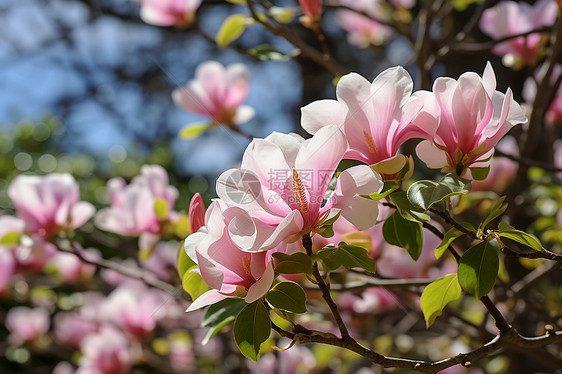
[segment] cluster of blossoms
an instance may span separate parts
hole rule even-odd
[[[242,296],[249,304],[266,294],[275,279],[273,252],[291,253],[299,250],[298,240],[305,235],[323,234],[329,224],[337,235],[328,240],[315,238],[324,244],[336,244],[342,234],[372,228],[380,217],[378,203],[360,196],[381,191],[384,180],[400,180],[412,174],[412,159],[397,153],[402,144],[412,138],[425,139],[417,147],[417,155],[430,167],[471,179],[471,168],[488,166],[496,143],[515,125],[527,121],[509,89],[505,94],[497,92],[494,72],[488,63],[482,77],[470,72],[463,74],[459,79],[439,78],[434,85],[433,92],[423,91],[412,93],[413,83],[407,72],[401,67],[388,68],[371,83],[359,75],[352,73],[342,77],[337,86],[337,100],[319,100],[302,108],[302,127],[314,136],[306,140],[298,135],[274,133],[263,139],[254,139],[244,153],[240,168],[226,171],[217,180],[218,199],[213,201],[205,214],[200,201],[193,204],[189,215],[203,226],[185,240],[185,248],[188,255],[199,267],[195,270],[212,289],[198,298],[187,310],[193,310],[231,296]],[[335,174],[340,162],[346,158],[364,162]]]

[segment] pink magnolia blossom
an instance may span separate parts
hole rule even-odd
[[[95,265],[89,264],[82,261],[74,254],[62,252],[56,252],[48,261],[46,265],[50,269],[65,282],[76,282],[88,280],[94,274],[96,269]],[[75,248],[75,250],[80,252],[86,258],[90,260],[98,260],[101,258],[101,254],[97,249],[91,248],[85,250],[81,248]]]
[[[311,19],[314,19],[320,17],[322,10],[322,1],[320,0],[299,0],[299,3],[305,15]]]
[[[188,27],[192,25],[195,20],[195,14],[202,1],[203,0],[142,0],[141,5],[141,10],[140,15],[142,20],[147,23],[158,26],[171,26],[175,25],[181,27]]]
[[[100,330],[101,324],[97,321],[87,317],[80,313],[74,312],[58,312],[54,318],[54,336],[56,337],[57,341],[74,349],[80,348],[82,341],[87,335],[98,332]]]
[[[164,219],[172,219],[176,216],[173,209],[178,193],[177,189],[169,184],[167,173],[160,165],[144,165],[141,169],[141,174],[135,177],[128,186],[122,178],[113,178],[108,183],[108,188],[111,198],[111,207],[100,210],[95,217],[95,223],[99,228],[123,235],[138,236],[144,233],[160,234],[160,221]],[[167,208],[168,216],[164,218],[156,215],[155,206],[159,201]]]
[[[286,247],[284,243],[271,250],[251,253],[242,251],[234,242],[245,243],[252,241],[259,242],[250,246],[259,246],[273,230],[263,223],[253,219],[241,208],[227,205],[224,201],[214,200],[207,211],[205,217],[205,226],[189,236],[185,242],[185,250],[189,257],[200,266],[198,270],[204,280],[212,289],[195,300],[187,310],[194,310],[234,295],[245,297],[246,302],[250,303],[262,297],[271,287],[274,277],[272,254],[277,251],[285,251]],[[229,233],[229,229],[238,226],[253,227],[254,235],[244,236]]]
[[[25,221],[28,232],[37,234],[44,238],[48,238],[62,230],[69,230],[74,229],[82,225],[93,216],[95,209],[93,205],[87,202],[79,201],[79,186],[70,174],[50,174],[46,176],[38,176],[20,175],[13,180],[8,189],[8,194],[14,204],[17,214]]]
[[[204,203],[202,198],[200,194],[196,193],[191,199],[188,212],[190,228],[191,233],[195,233],[204,225],[205,217],[205,212],[206,212]]]
[[[513,99],[511,89],[508,89],[505,95],[495,90],[496,80],[492,67],[488,62],[482,78],[472,72],[468,72],[461,75],[458,81],[447,77],[438,78],[433,85],[433,91],[441,111],[439,126],[434,137],[421,142],[416,149],[417,156],[431,168],[441,169],[445,172],[455,173],[460,176],[472,176],[467,171],[470,166],[486,167],[497,143],[514,125],[527,121],[519,104]]]
[[[341,78],[336,88],[337,100],[322,100],[316,101],[302,108],[302,127],[313,135],[321,128],[334,123],[344,132],[349,143],[349,148],[344,157],[361,161],[371,165],[384,161],[388,161],[391,173],[400,171],[407,161],[404,156],[396,156],[400,146],[407,140],[418,137],[425,138],[432,137],[437,127],[438,108],[431,94],[425,91],[416,92],[412,97],[413,82],[406,70],[398,66],[383,71],[372,83],[354,72]]]
[[[157,320],[163,317],[166,310],[164,306],[168,300],[167,295],[154,289],[148,289],[144,286],[137,286],[128,284],[124,284],[113,291],[102,303],[100,307],[100,316],[103,321],[111,322],[117,326],[122,330],[136,336],[142,336],[153,331],[156,326]]]
[[[105,328],[97,333],[87,335],[82,341],[81,350],[83,355],[79,362],[80,366],[76,374],[123,374],[128,373],[132,366],[132,355],[130,346],[125,336],[117,330],[109,328]]]
[[[211,118],[214,125],[222,124],[231,127],[249,121],[254,115],[254,110],[250,107],[242,105],[248,96],[249,86],[249,72],[243,64],[232,64],[226,67],[215,61],[207,61],[198,66],[195,73],[195,78],[185,85],[174,90],[172,96],[176,105],[190,112]]]
[[[15,273],[16,268],[16,264],[13,256],[10,252],[0,248],[0,295],[3,295],[7,290],[12,278]]]
[[[338,295],[336,301],[338,306],[339,306],[343,309],[347,309],[357,313],[365,314],[370,313],[374,313],[391,310],[396,308],[400,305],[396,296],[391,292],[385,288],[381,287],[377,287],[373,288],[369,288],[365,290],[360,294],[356,294],[349,292],[345,292]]]
[[[367,166],[361,165],[344,170],[339,176],[334,193],[329,196],[325,196],[330,181],[347,148],[347,142],[343,133],[334,124],[319,129],[311,139],[306,140],[295,134],[281,134],[275,132],[264,139],[254,139],[244,153],[240,170],[232,169],[222,174],[217,181],[217,195],[226,202],[236,205],[249,212],[251,216],[265,223],[277,227],[260,248],[241,246],[242,250],[266,250],[272,248],[282,241],[294,241],[307,232],[319,232],[323,223],[338,212],[361,230],[375,224],[378,211],[377,202],[358,196],[380,191],[383,185],[380,175]],[[245,224],[229,228],[231,235],[246,237],[253,233],[253,227]],[[252,201],[240,201],[240,193],[247,194],[249,189],[252,194]]]
[[[24,343],[32,343],[49,330],[50,324],[49,314],[47,310],[43,308],[13,307],[9,310],[6,316],[5,325],[10,332],[8,339],[9,342],[14,345],[20,345]]]
[[[337,12],[337,20],[340,26],[348,32],[348,42],[360,48],[366,48],[372,45],[381,45],[393,34],[393,30],[389,27],[384,25],[374,20],[385,20],[386,17],[380,5],[380,0],[342,0],[341,4],[358,11],[368,14],[370,18],[351,10],[342,10]]]
[[[557,15],[557,4],[552,0],[539,0],[533,6],[524,2],[503,1],[491,8],[485,10],[480,20],[480,29],[495,40],[527,32],[546,26],[554,25]],[[503,57],[504,65],[520,69],[523,65],[535,65],[544,53],[544,46],[548,38],[546,34],[533,33],[526,36],[521,36],[495,45],[491,50],[496,54]]]

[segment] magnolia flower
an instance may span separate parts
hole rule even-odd
[[[202,0],[142,0],[140,16],[143,21],[149,24],[160,26],[171,26],[175,25],[181,27],[188,27],[193,24],[195,18],[195,14]]]
[[[483,167],[487,166],[497,143],[514,125],[527,122],[519,104],[512,99],[512,89],[508,89],[505,95],[495,90],[496,81],[492,66],[488,63],[484,71],[482,78],[472,72],[468,72],[461,75],[458,81],[447,77],[437,79],[433,86],[433,92],[441,110],[439,126],[434,137],[421,142],[416,149],[417,156],[431,168],[441,169],[445,172],[455,173],[460,176],[471,176],[470,172],[467,173],[469,167]]]
[[[187,310],[191,311],[216,302],[231,296],[240,296],[245,297],[245,302],[250,303],[262,297],[271,287],[274,277],[273,265],[271,261],[273,252],[281,251],[285,248],[284,243],[270,251],[264,251],[251,253],[240,250],[235,241],[244,245],[253,241],[258,243],[248,245],[258,247],[270,235],[274,228],[250,217],[247,212],[238,207],[230,206],[220,200],[214,200],[207,211],[205,217],[205,226],[201,227],[198,232],[192,234],[185,240],[185,250],[188,255],[199,267],[198,271],[204,280],[212,289],[195,300]],[[231,236],[228,229],[233,228],[238,232],[237,226],[251,226],[254,234],[245,236],[241,233]]]
[[[138,236],[144,233],[156,234],[160,232],[160,221],[174,218],[173,206],[178,195],[177,189],[169,184],[167,173],[160,165],[144,165],[141,169],[141,174],[133,179],[128,186],[122,178],[113,178],[108,183],[108,188],[111,198],[111,207],[100,210],[95,217],[95,223],[99,228],[123,235]]]
[[[87,202],[80,201],[78,184],[70,174],[50,174],[46,176],[38,176],[20,175],[13,180],[8,189],[8,194],[14,204],[17,214],[25,221],[28,232],[37,234],[44,238],[48,237],[62,230],[69,230],[74,229],[82,225],[93,216],[95,209],[93,205]]]
[[[503,1],[491,8],[486,9],[483,13],[479,25],[483,32],[496,40],[534,30],[546,26],[554,25],[558,13],[556,3],[552,0],[541,0],[532,5],[523,2]],[[547,40],[547,34],[533,33],[526,36],[520,36],[495,45],[491,50],[496,54],[503,57],[504,65],[516,68],[520,68],[526,65],[535,65],[544,54],[544,46]]]
[[[81,350],[83,355],[79,361],[80,366],[77,372],[78,374],[83,373],[123,374],[128,373],[132,365],[132,356],[130,347],[126,338],[122,333],[114,329],[109,328],[105,328],[97,333],[87,335],[82,341]]]
[[[167,299],[166,295],[154,289],[148,289],[144,286],[137,286],[129,284],[124,284],[113,291],[102,303],[100,307],[100,315],[102,320],[113,323],[122,330],[136,336],[142,336],[154,330],[157,320],[163,317],[166,309],[161,307],[166,303]]]
[[[206,212],[204,203],[202,198],[200,194],[196,193],[192,198],[190,202],[188,213],[190,229],[191,233],[195,233],[204,225],[205,219],[205,212]]]
[[[418,137],[425,138],[432,137],[437,127],[438,108],[430,92],[420,91],[412,96],[413,82],[406,70],[397,65],[384,71],[371,83],[358,74],[351,73],[341,78],[336,87],[337,100],[322,100],[316,101],[302,108],[302,127],[313,135],[321,128],[334,123],[344,132],[349,143],[349,148],[344,157],[361,161],[371,165],[386,161],[383,173],[392,174],[401,170],[406,162],[406,157],[397,154],[400,147],[406,140]]]
[[[58,312],[54,318],[54,336],[56,337],[57,341],[74,349],[78,349],[81,345],[83,339],[89,334],[98,332],[100,329],[100,325],[97,321],[87,318],[79,313],[73,312]]]
[[[33,309],[26,307],[14,307],[9,310],[6,316],[5,325],[10,332],[8,340],[11,344],[20,345],[27,342],[31,343],[35,341],[49,330],[50,324],[49,314],[47,310],[43,308],[37,308]]]
[[[377,202],[358,196],[380,191],[383,185],[380,175],[367,166],[361,165],[344,170],[339,176],[333,194],[326,196],[326,191],[336,168],[347,150],[347,142],[343,133],[334,124],[319,129],[311,139],[306,140],[295,134],[288,135],[275,132],[264,139],[254,139],[247,148],[243,157],[240,170],[232,169],[222,174],[217,181],[217,193],[224,201],[236,205],[249,212],[251,216],[277,228],[258,250],[264,250],[272,248],[282,241],[294,241],[307,232],[321,232],[323,224],[338,212],[361,230],[376,224],[378,210]],[[249,225],[238,225],[233,228],[229,228],[231,235],[247,236],[254,229]],[[253,197],[247,201],[240,199],[241,194],[247,194],[249,189]],[[253,250],[248,247],[241,247],[245,250]]]
[[[57,252],[47,261],[46,266],[50,269],[65,282],[75,282],[87,280],[95,273],[96,266],[91,264],[86,263],[81,260],[74,254],[62,252]],[[75,251],[79,252],[86,258],[93,261],[101,259],[101,254],[97,249],[91,248],[85,250],[79,247],[75,247]]]
[[[184,86],[177,88],[172,94],[173,99],[176,104],[187,111],[211,118],[213,125],[221,124],[231,127],[249,121],[254,115],[254,109],[241,104],[247,99],[249,88],[249,74],[247,68],[242,64],[232,64],[226,67],[215,61],[208,61],[198,66],[195,75],[195,79],[190,81]]]
[[[12,254],[8,251],[0,249],[0,295],[4,294],[10,282],[12,277],[15,273],[15,268],[16,264]]]
[[[393,34],[393,30],[389,27],[376,22],[374,19],[384,20],[386,18],[379,4],[380,0],[342,0],[341,4],[358,11],[346,10],[337,11],[337,20],[341,27],[348,32],[348,39],[349,43],[360,48],[366,48],[372,45],[381,45]],[[371,18],[365,17],[357,12],[364,12],[372,17]]]
[[[503,193],[511,184],[516,174],[518,165],[512,160],[505,157],[493,157],[490,163],[490,171],[487,177],[483,180],[473,181],[471,189],[472,192],[479,191],[493,191],[499,194]],[[506,136],[497,144],[496,149],[500,150],[505,153],[515,156],[519,156],[517,140],[510,135]]]
[[[305,15],[311,19],[314,19],[320,17],[322,9],[322,4],[321,0],[299,0],[299,3]]]

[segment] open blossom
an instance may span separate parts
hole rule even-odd
[[[141,11],[140,15],[143,21],[150,24],[158,26],[171,26],[175,25],[181,27],[188,27],[193,24],[195,18],[195,14],[202,0],[142,0],[141,7]]]
[[[438,125],[438,109],[434,100],[429,92],[421,91],[412,95],[413,83],[409,74],[402,67],[396,66],[386,70],[376,77],[372,83],[356,73],[351,73],[341,78],[336,87],[337,100],[322,100],[316,101],[302,108],[302,127],[313,135],[321,128],[334,123],[344,132],[349,143],[349,148],[344,157],[361,161],[371,165],[396,157],[399,148],[406,141],[412,138],[425,138],[432,137]],[[405,165],[406,157],[400,156],[394,160],[396,165],[390,172],[398,172]]]
[[[50,324],[49,314],[47,310],[43,308],[14,307],[9,310],[6,316],[5,326],[10,332],[8,340],[11,344],[18,345],[28,342],[35,342],[40,336],[44,334],[49,330]]]
[[[211,118],[213,124],[231,126],[247,122],[254,116],[254,110],[250,107],[242,105],[248,96],[249,86],[249,72],[243,64],[232,64],[225,67],[217,61],[207,61],[198,66],[195,73],[195,78],[183,86],[176,89],[172,94],[174,102],[180,107],[190,112]]]
[[[74,282],[87,280],[94,274],[96,269],[95,265],[89,264],[81,260],[74,254],[62,252],[57,252],[48,260],[46,266],[54,271],[56,275],[66,282]],[[101,254],[97,249],[91,248],[85,250],[76,246],[74,250],[79,252],[87,259],[95,261],[101,259]]]
[[[54,336],[56,337],[57,341],[74,349],[78,349],[80,346],[83,339],[89,334],[98,332],[100,329],[100,323],[77,312],[58,312],[54,318]]]
[[[144,165],[141,170],[141,174],[135,177],[128,186],[122,178],[113,178],[108,183],[108,188],[111,198],[111,207],[100,210],[95,218],[96,225],[101,229],[117,233],[122,235],[137,236],[144,233],[156,234],[160,232],[160,221],[164,219],[174,219],[173,209],[178,193],[177,189],[169,184],[167,173],[160,165]],[[168,213],[168,217],[158,217],[155,208],[156,203],[164,204]]]
[[[337,12],[337,20],[340,26],[348,32],[348,39],[349,43],[360,48],[366,48],[372,45],[381,45],[393,34],[393,30],[389,27],[375,21],[376,18],[382,20],[386,19],[384,12],[381,7],[378,0],[341,0],[341,4],[358,11],[368,14],[371,18],[365,16],[351,10],[341,10]]]
[[[471,175],[467,168],[473,166],[484,167],[488,164],[497,143],[513,126],[527,121],[519,104],[513,99],[511,89],[508,89],[505,95],[496,90],[496,79],[491,66],[488,62],[482,78],[473,72],[468,72],[461,75],[458,80],[446,77],[437,78],[433,86],[433,92],[441,110],[439,126],[434,137],[421,142],[416,148],[416,152],[419,158],[426,163],[428,167],[441,169],[445,172],[455,173],[460,176]]]
[[[185,249],[189,257],[200,266],[198,271],[206,283],[213,289],[202,295],[189,307],[188,311],[194,310],[226,298],[237,295],[245,297],[246,302],[251,303],[265,294],[270,288],[274,278],[272,259],[272,253],[286,248],[284,243],[270,251],[252,252],[241,251],[235,241],[243,245],[251,241],[259,242],[248,246],[258,246],[270,235],[274,228],[250,217],[247,212],[238,207],[231,206],[220,200],[214,200],[207,211],[205,217],[205,226],[201,227],[198,232],[192,234],[185,240]],[[254,235],[230,235],[229,228],[239,226],[253,226]]]
[[[524,2],[502,1],[495,6],[484,11],[480,20],[480,27],[482,31],[494,39],[498,39],[531,31],[546,26],[553,25],[558,14],[556,3],[552,0],[540,0],[533,5]],[[548,38],[547,34],[533,33],[526,36],[520,36],[495,45],[491,50],[496,54],[503,57],[504,65],[519,68],[525,65],[535,65],[544,53],[544,46]]]
[[[17,214],[25,221],[28,232],[47,238],[60,231],[74,229],[82,225],[93,216],[95,209],[91,203],[80,201],[79,188],[78,184],[70,174],[55,174],[43,176],[20,175],[13,180],[8,189],[8,194],[14,204]]]
[[[110,328],[105,328],[97,333],[87,335],[82,341],[81,350],[83,354],[79,362],[80,366],[77,373],[108,374],[123,374],[128,373],[132,365],[132,356],[131,349],[126,338],[120,331]]]
[[[311,139],[306,140],[295,134],[286,134],[274,133],[263,139],[254,139],[244,153],[240,170],[232,169],[222,174],[217,181],[217,193],[224,201],[236,205],[249,212],[251,216],[276,227],[274,231],[258,250],[264,250],[272,248],[282,241],[294,241],[307,232],[319,232],[323,223],[338,212],[361,230],[376,224],[378,210],[377,202],[358,196],[380,191],[383,185],[380,175],[365,165],[356,166],[345,170],[340,174],[333,194],[326,196],[326,191],[336,168],[347,150],[347,142],[344,135],[335,124],[319,129]],[[240,200],[240,193],[248,193],[248,189],[253,194],[251,201]],[[229,232],[239,231],[239,235],[252,227],[239,225]]]

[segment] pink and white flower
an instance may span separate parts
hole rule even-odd
[[[384,12],[380,6],[380,0],[342,0],[341,4],[357,11],[347,10],[342,10],[337,12],[337,21],[342,28],[348,32],[348,42],[360,48],[366,48],[372,45],[382,45],[393,33],[393,29],[378,22],[376,20],[386,20]],[[371,17],[367,17],[357,12],[364,12]]]
[[[70,174],[55,174],[42,176],[19,175],[13,180],[8,189],[8,194],[14,204],[17,214],[25,221],[28,232],[39,235],[45,239],[63,230],[72,230],[82,225],[92,217],[95,212],[94,206],[88,202],[80,201],[79,188],[78,184]]]
[[[562,122],[562,84],[558,89],[545,115],[545,120],[547,124],[552,125],[558,124]],[[532,109],[537,92],[537,85],[536,81],[537,77],[528,77],[524,84],[522,94],[528,106]],[[558,64],[554,68],[551,77],[550,83],[553,85],[562,73],[562,66]],[[539,68],[539,73],[535,75],[540,77],[540,73],[545,70]]]
[[[533,6],[524,2],[503,1],[492,7],[485,10],[481,17],[479,25],[483,32],[496,40],[530,31],[554,24],[558,13],[556,1],[550,0],[539,0]],[[504,65],[517,69],[527,65],[533,66],[544,54],[544,46],[548,38],[547,34],[533,33],[526,36],[520,36],[495,45],[491,50],[496,54],[503,57]]]
[[[351,73],[341,78],[336,87],[337,100],[328,99],[316,101],[302,108],[302,125],[304,129],[313,134],[327,125],[336,124],[344,133],[349,143],[349,148],[344,157],[361,161],[371,165],[386,161],[386,173],[391,174],[400,171],[406,162],[406,157],[396,154],[404,142],[412,138],[425,138],[432,137],[437,127],[439,109],[431,94],[426,91],[420,91],[412,95],[413,85],[412,79],[404,68],[397,66],[386,70],[376,77],[372,83],[356,73]]]
[[[42,308],[14,307],[9,310],[6,317],[5,324],[6,328],[11,332],[7,340],[14,345],[20,345],[24,343],[33,343],[40,337],[46,333],[49,329],[50,325],[49,313],[46,309]]]
[[[125,336],[117,330],[110,328],[105,328],[97,333],[87,335],[82,342],[81,349],[83,355],[79,362],[80,366],[77,372],[79,374],[83,373],[102,374],[123,374],[128,373],[132,366],[133,359],[131,349]]]
[[[169,184],[167,173],[160,165],[144,165],[141,169],[141,174],[135,177],[128,186],[121,177],[111,179],[108,183],[108,188],[111,198],[111,207],[100,210],[95,217],[95,222],[98,227],[104,230],[113,232],[123,235],[138,236],[144,233],[155,234],[161,233],[160,222],[167,219],[173,220],[175,216],[173,210],[175,201],[178,195],[177,189]],[[155,207],[159,203],[165,206],[168,213],[167,217],[158,217]]]
[[[141,5],[141,10],[140,15],[142,20],[147,23],[158,26],[169,26],[188,27],[192,25],[195,20],[195,14],[202,1],[203,0],[142,0]]]
[[[195,73],[195,78],[183,86],[176,89],[172,94],[174,102],[180,107],[190,112],[211,118],[213,125],[221,124],[231,127],[249,121],[254,115],[254,111],[251,107],[242,105],[248,96],[249,88],[249,72],[243,64],[232,64],[225,67],[217,61],[207,61],[198,66]]]
[[[188,256],[200,266],[197,271],[212,289],[195,300],[187,310],[194,310],[235,295],[244,297],[246,302],[250,303],[262,297],[271,287],[274,277],[272,254],[277,251],[285,251],[286,247],[284,243],[270,251],[248,252],[242,251],[236,243],[259,248],[264,240],[268,238],[274,228],[250,217],[248,213],[239,207],[231,206],[220,200],[214,200],[207,211],[205,217],[205,226],[201,227],[198,232],[192,234],[185,240],[185,249]],[[253,235],[244,236],[238,228],[240,226],[249,227],[245,232],[253,231]],[[231,234],[229,228],[236,233]]]
[[[295,134],[281,134],[275,132],[264,139],[254,139],[244,153],[240,170],[232,169],[222,174],[217,181],[217,193],[220,198],[249,212],[252,217],[266,224],[275,226],[275,230],[258,250],[266,250],[274,247],[282,241],[296,241],[303,233],[321,231],[322,224],[339,212],[361,230],[376,224],[378,209],[377,202],[358,196],[380,191],[383,185],[380,175],[367,166],[361,165],[346,169],[340,174],[333,194],[326,196],[327,189],[336,169],[348,147],[345,136],[335,124],[319,129],[311,139],[306,140]],[[253,230],[249,224],[229,228],[231,235],[247,237]],[[240,193],[247,194],[249,189],[253,195],[251,201],[240,201]],[[241,249],[253,251],[257,249],[248,246]]]
[[[437,78],[433,86],[433,92],[441,110],[439,126],[434,137],[421,142],[416,149],[417,156],[431,168],[441,169],[445,172],[455,173],[460,176],[471,176],[468,167],[483,167],[487,166],[497,143],[514,125],[528,122],[519,104],[513,99],[511,89],[508,89],[505,95],[496,90],[496,78],[489,62],[484,71],[482,78],[473,72],[468,72],[461,75],[458,80],[446,77]]]

